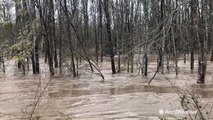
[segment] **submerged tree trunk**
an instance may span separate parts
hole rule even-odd
[[[46,39],[47,47],[47,54],[49,67],[50,71],[50,75],[54,75],[55,74],[54,72],[54,68],[53,66],[54,62],[54,58],[53,60],[54,56],[53,44],[54,40],[54,27],[53,20],[54,22],[53,18],[54,18],[53,8],[52,4],[53,6],[53,0],[46,0],[48,1],[47,4],[48,8],[47,6],[48,11],[46,12],[48,12],[46,18],[47,16],[47,21],[45,21],[47,25],[46,34],[47,32],[47,41]]]
[[[59,8],[58,12],[59,18],[58,17],[59,21],[59,69],[61,75],[62,73],[62,56],[63,58],[62,53],[62,10],[61,6],[62,8],[61,4],[61,2]]]
[[[178,74],[178,59],[176,47],[176,42],[174,36],[174,28],[173,27],[171,28],[172,32],[172,36],[173,46],[174,54],[173,55],[175,63],[175,70],[177,76]]]
[[[160,7],[161,20],[162,24],[161,22],[162,26],[161,24],[160,29],[161,30],[163,35],[162,34],[161,47],[159,54],[159,58],[160,62],[159,61],[160,65],[159,63],[160,66],[159,67],[161,71],[161,73],[164,73],[164,55],[165,41],[165,37],[164,39],[165,35],[165,30],[163,28],[164,23],[163,25],[164,19],[164,9],[165,1],[163,0],[161,0]]]
[[[44,31],[44,34],[43,35],[45,39],[46,43],[45,57],[45,61],[46,60],[48,61],[49,71],[51,76],[55,75],[54,74],[53,62],[52,49],[52,42],[50,37],[51,35],[50,31],[51,31],[50,25],[49,24],[49,20],[46,18],[49,18],[51,16],[49,12],[48,14],[46,10],[47,9],[51,8],[47,5],[49,5],[47,0],[46,2],[45,0],[45,3],[44,4],[48,6],[47,8],[43,7],[45,8],[42,8],[41,3],[37,1],[37,7],[39,11],[39,14],[41,26],[42,29],[40,30]]]
[[[211,52],[211,62],[213,62],[213,48],[210,49],[212,49]]]
[[[106,25],[108,37],[109,45],[110,54],[111,64],[112,73],[115,74],[116,73],[115,66],[114,57],[113,46],[111,32],[111,20],[109,10],[109,0],[104,0],[104,7],[106,18]]]
[[[203,83],[205,83],[205,79],[207,64],[207,41],[204,37],[204,39],[200,39],[200,43],[199,44],[200,48],[199,53],[200,51],[199,55],[198,64],[198,79],[197,83],[205,84]]]
[[[191,70],[194,70],[194,54],[195,42],[197,38],[196,36],[195,27],[196,22],[197,18],[197,11],[196,2],[197,1],[193,0],[191,2],[191,30],[190,28],[191,32],[191,68],[190,66]]]
[[[211,62],[213,62],[213,32],[212,34],[213,28],[213,1],[211,0],[209,0],[209,12],[210,10],[209,15],[210,13],[209,18],[209,29],[210,27],[209,32],[209,39],[211,42],[210,41],[211,51]]]
[[[76,77],[77,76],[76,71],[75,63],[74,58],[74,53],[72,43],[71,39],[72,41],[71,37],[70,24],[71,21],[70,20],[67,7],[67,2],[68,1],[64,0],[64,5],[65,13],[67,20],[68,24],[67,25],[68,37],[70,46],[68,47],[70,47],[71,57],[71,61],[72,67],[73,77]]]
[[[35,44],[35,49],[34,47],[35,51],[35,74],[36,74],[40,73],[40,69],[39,58],[39,41],[38,40],[40,39],[36,39]],[[40,35],[39,34],[39,36],[40,36]]]
[[[118,71],[116,72],[120,73],[121,71],[121,63],[120,60],[121,62],[120,56],[120,52],[118,52]]]
[[[6,72],[5,67],[4,57],[3,53],[1,53],[2,52],[4,51],[0,51],[0,63],[1,66],[2,65],[2,69],[0,65],[0,69],[1,68],[4,73]]]
[[[190,61],[191,61],[191,65],[190,65],[191,70],[194,70],[194,51],[193,50],[191,50],[191,58]],[[191,46],[192,47],[192,46]],[[191,49],[192,49],[192,48]]]
[[[144,7],[145,21],[145,41],[146,43],[145,48],[145,52],[143,60],[144,60],[144,64],[143,62],[144,66],[143,75],[146,76],[148,75],[148,42],[147,44],[148,38],[148,29],[149,17],[148,19],[149,15],[148,17],[149,13],[149,9],[148,11],[149,7],[148,4],[148,0],[144,0],[143,3]]]
[[[198,65],[198,78],[197,83],[204,84],[205,82],[206,71],[207,65],[207,58],[208,44],[207,46],[208,42],[208,32],[206,34],[202,34],[202,35],[198,33],[197,32],[197,36],[199,41],[199,50]],[[203,0],[202,3],[203,3],[202,6],[203,10],[202,8],[202,18],[199,19],[203,19],[198,23],[205,25],[204,26],[200,25],[199,26],[205,30],[208,31],[207,25],[207,18],[208,17],[204,16],[204,12],[205,13],[207,9],[207,0]]]
[[[40,70],[39,65],[39,44],[40,34],[37,33],[37,30],[30,30],[33,31],[34,35],[36,33],[38,37],[36,37],[33,35],[31,36],[33,43],[33,48],[31,54],[32,66],[33,72],[34,74],[38,74],[40,72],[39,68]],[[34,22],[34,21],[36,18],[35,4],[34,0],[31,0],[31,5],[30,14],[31,12],[30,16],[31,20],[30,19],[31,25],[32,23],[35,27],[36,29],[36,26]]]
[[[147,76],[148,74],[148,58],[147,53],[145,53],[144,58],[144,76]]]
[[[16,43],[18,40],[19,34],[21,30],[22,24],[22,20],[21,22],[22,17],[21,10],[21,1],[18,1],[16,0],[15,3],[16,18],[16,35],[15,33],[16,41],[15,39]],[[19,70],[21,67],[21,63],[22,62],[18,61],[18,66]],[[17,52],[19,52],[18,50]]]
[[[51,49],[51,53],[53,57],[54,67],[57,68],[58,68],[58,64],[57,51],[57,42],[55,32],[55,13],[54,4],[54,0],[49,0],[49,22],[51,35],[50,36],[51,45],[53,48]]]
[[[102,0],[99,0],[99,29],[100,27],[99,32],[100,46],[100,50],[99,48],[100,52],[100,57],[102,63],[103,61],[103,39],[102,26],[102,16],[103,18],[102,9]]]
[[[186,62],[186,50],[184,50],[184,65]]]
[[[49,67],[50,75],[53,76],[54,74],[53,61],[53,57],[51,53],[51,47],[52,49],[51,45],[52,41],[51,43],[50,40],[49,35],[45,36],[47,37],[46,40],[47,46],[46,50],[47,48],[47,58]]]
[[[99,48],[98,39],[97,26],[96,28],[97,24],[96,19],[96,15],[94,15],[94,22],[95,36],[95,56],[97,64],[99,60],[99,56],[98,52]]]

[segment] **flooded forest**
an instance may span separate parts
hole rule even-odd
[[[0,0],[0,120],[213,120],[213,5],[213,0]]]

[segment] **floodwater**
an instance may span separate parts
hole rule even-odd
[[[176,91],[166,79],[164,75],[158,74],[149,86],[147,83],[154,73],[156,68],[156,63],[149,63],[149,70],[150,72],[148,77],[143,77],[136,72],[133,74],[128,74],[124,71],[119,74],[112,75],[109,62],[106,61],[99,64],[105,77],[104,82],[97,74],[93,74],[88,71],[86,71],[83,65],[79,78],[73,78],[69,76],[49,78],[47,67],[43,64],[41,75],[34,75],[30,72],[24,76],[15,68],[13,61],[9,61],[7,67],[6,74],[1,73],[0,80],[0,120],[19,120],[29,119],[31,115],[34,120],[114,120],[157,120],[161,117],[165,116],[170,118],[176,119],[185,115],[165,115],[159,114],[159,110],[181,110],[182,108],[180,103],[180,99]],[[180,60],[179,65],[180,72],[178,76],[175,75],[174,69],[171,69],[170,73],[165,75],[171,80],[172,84],[178,87],[179,89],[188,90],[199,96],[202,104],[211,103],[213,98],[213,63],[208,63],[207,75],[206,77],[207,81],[205,86],[196,84],[197,73],[195,68],[195,72],[191,72],[189,66],[189,61],[185,64]]]

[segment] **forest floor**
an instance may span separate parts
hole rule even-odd
[[[33,116],[40,120],[63,120],[67,119],[80,120],[106,120],[117,119],[144,120],[152,120],[159,119],[159,117],[168,116],[172,118],[185,116],[180,114],[174,115],[165,115],[159,114],[159,110],[170,110],[168,111],[177,110],[182,110],[179,97],[174,89],[162,73],[157,75],[149,86],[148,82],[152,77],[156,69],[156,62],[149,63],[149,73],[148,77],[143,77],[136,72],[132,74],[128,74],[124,71],[118,74],[112,75],[109,60],[99,64],[105,77],[105,81],[103,82],[100,76],[91,73],[83,67],[78,78],[73,78],[69,76],[59,77],[55,77],[49,81],[47,67],[43,62],[41,75],[32,75],[31,72],[24,76],[19,72],[18,72],[16,67],[14,66],[15,62],[9,60],[7,67],[6,74],[1,73],[0,78],[0,120],[12,120],[29,118],[30,114],[33,113]],[[190,71],[190,64],[188,60],[184,65],[183,61],[179,61],[179,69],[180,73],[176,77],[174,69],[171,69],[170,73],[166,73],[166,75],[174,85],[181,89],[187,89],[200,96],[202,104],[212,103],[213,99],[213,63],[208,62],[206,81],[206,85],[200,85],[196,84],[197,76],[197,64],[193,72]],[[34,112],[33,107],[36,102],[39,95],[47,85],[48,81],[49,83],[45,91],[39,101]],[[210,115],[213,120],[213,113]]]

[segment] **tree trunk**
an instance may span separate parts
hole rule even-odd
[[[211,62],[213,62],[213,47],[210,49],[212,49],[211,52]]]
[[[186,50],[184,50],[184,65],[186,62]]]
[[[74,58],[74,53],[72,43],[71,39],[72,41],[71,37],[70,24],[69,23],[71,22],[69,16],[67,12],[68,12],[67,5],[67,4],[66,0],[64,0],[64,3],[65,7],[64,5],[65,10],[66,14],[65,12],[67,18],[68,24],[67,25],[68,37],[70,46],[68,47],[70,47],[71,57],[71,61],[72,67],[73,77],[76,77],[77,76],[76,71],[75,63]]]
[[[144,0],[143,3],[144,7],[145,21],[145,41],[146,43],[145,48],[145,52],[143,60],[144,60],[144,68],[143,72],[144,74],[142,75],[147,76],[148,74],[148,42],[147,44],[148,38],[148,25],[149,21],[148,14],[149,16],[149,12],[148,8],[149,10],[148,6],[149,8],[148,4],[148,0]]]
[[[196,4],[195,2],[197,1],[193,0],[191,2],[191,30],[190,28],[191,32],[191,70],[194,70],[194,54],[195,40],[197,39],[195,30],[194,29],[196,21],[197,17],[196,19],[197,15],[197,11]]]
[[[38,33],[38,37],[36,39],[34,35],[31,36],[31,38],[33,42],[33,48],[31,54],[32,66],[33,72],[34,74],[38,74],[40,72],[39,68],[40,70],[39,65],[39,46],[38,48],[39,44],[40,34],[39,35],[38,32],[36,30],[32,30],[34,34],[36,33],[37,35]],[[32,17],[30,17],[31,21],[30,20],[31,24],[35,25],[34,22],[34,21],[36,17],[35,5],[35,1],[33,0],[31,0],[31,7],[30,12],[31,10],[30,14],[31,12],[30,16]]]
[[[21,32],[21,27],[22,23],[21,22],[22,17],[21,8],[21,1],[16,0],[15,3],[16,17],[16,32],[15,37],[18,38],[19,36],[20,30]],[[18,66],[19,70],[21,67],[21,63],[22,62],[18,61]],[[17,38],[16,41],[18,40]],[[19,52],[18,50],[17,52]]]
[[[35,65],[35,55],[33,51],[31,53],[31,58],[32,66],[33,74],[36,74]]]
[[[207,65],[207,60],[208,44],[207,46],[208,42],[208,32],[205,34],[199,35],[201,34],[197,33],[197,35],[199,42],[199,51],[198,66],[198,79],[197,83],[204,84],[205,82],[206,71]],[[202,14],[202,20],[200,20],[200,24],[199,26],[207,31],[208,31],[207,24],[207,17],[205,16],[204,15],[207,9],[207,0],[203,0],[202,3],[202,11],[201,16]],[[198,36],[200,35],[200,37]]]
[[[195,51],[191,50],[191,57],[190,62],[191,60],[191,66],[190,64],[191,68],[190,66],[191,70],[194,70],[194,52]]]
[[[213,1],[211,0],[209,0],[209,12],[210,10],[209,15],[210,13],[209,18],[209,41],[212,41],[210,42],[211,50],[210,48],[211,52],[211,62],[213,62],[213,33],[212,35],[213,29]]]
[[[159,66],[160,65],[159,67],[161,71],[161,73],[164,73],[164,55],[165,41],[165,37],[164,39],[165,35],[165,30],[163,28],[164,14],[164,7],[165,3],[164,0],[161,0],[160,8],[161,18],[162,25],[160,26],[160,30],[161,30],[163,35],[162,36],[161,45],[161,49],[159,53],[160,53],[159,56],[160,60],[159,58],[160,62]]]
[[[59,21],[59,70],[61,75],[62,73],[62,14],[61,16],[62,12],[62,10],[61,6],[62,8],[61,3],[60,1],[59,11],[58,9]]]
[[[57,51],[57,42],[55,32],[55,13],[54,4],[54,0],[49,0],[49,21],[51,36],[50,34],[50,39],[51,43],[50,43],[53,48],[51,49],[51,53],[53,57],[54,67],[57,68],[58,68],[58,64]]]
[[[111,32],[111,22],[109,10],[109,0],[104,0],[104,7],[106,18],[106,25],[108,37],[109,45],[110,54],[111,64],[112,74],[115,74],[116,73],[115,66],[114,57],[113,46]]]
[[[103,62],[103,36],[102,33],[103,35],[102,30],[102,15],[103,17],[102,12],[102,0],[99,0],[99,26],[100,30],[99,30],[100,44],[100,54],[101,62]]]
[[[49,67],[50,75],[53,76],[54,74],[53,61],[53,57],[51,53],[51,49],[52,49],[50,40],[49,35],[45,36],[47,37],[46,40],[47,46],[46,50],[47,48],[46,52],[47,50],[47,58]],[[47,31],[46,33],[48,34]]]
[[[148,74],[148,58],[147,53],[145,53],[144,58],[144,76],[147,76]]]
[[[36,39],[36,41],[35,41],[35,48],[34,49],[35,49],[35,72],[36,74],[40,73],[40,63],[39,63],[39,39]],[[38,38],[40,38],[39,36]],[[39,35],[40,36],[40,35]]]
[[[95,55],[96,61],[98,64],[99,59],[99,55],[98,52],[99,48],[98,45],[99,47],[98,41],[98,37],[97,33],[98,35],[97,30],[96,23],[97,25],[96,20],[96,15],[94,16],[94,20],[95,24],[94,22],[95,35]]]

